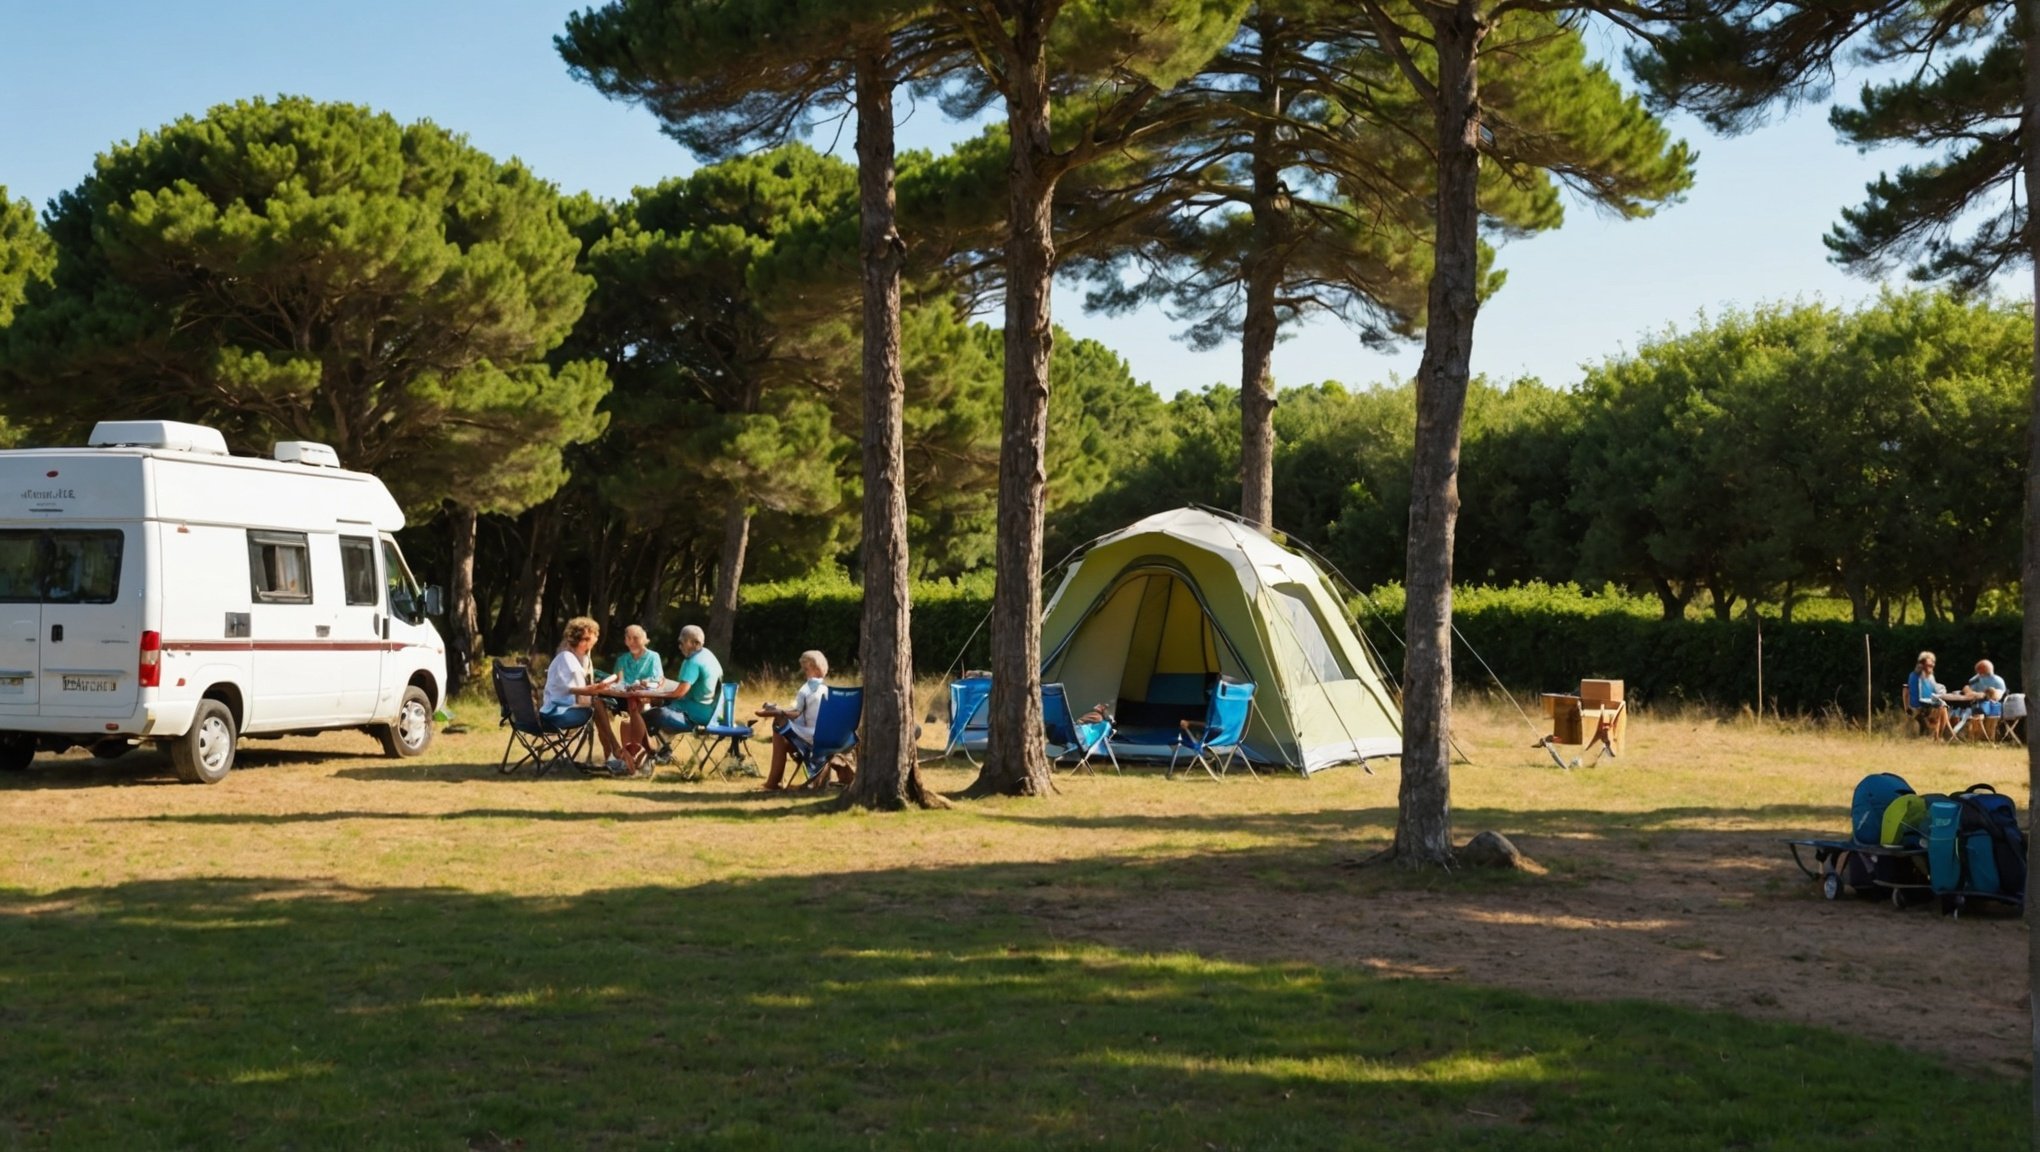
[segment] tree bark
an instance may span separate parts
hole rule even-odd
[[[1050,292],[1054,261],[1051,206],[1055,189],[1045,33],[1049,18],[1038,3],[1025,3],[1011,25],[1012,59],[1005,60],[1010,149],[1004,340],[1004,396],[998,492],[994,591],[990,630],[993,685],[989,701],[987,761],[966,795],[1043,795],[1053,789],[1044,747],[1040,689],[1040,628],[1045,437],[1052,330]]]
[[[1277,401],[1272,372],[1272,359],[1279,328],[1276,301],[1284,258],[1288,205],[1282,182],[1276,123],[1282,112],[1283,94],[1268,45],[1274,36],[1273,19],[1264,15],[1259,29],[1263,61],[1260,100],[1265,118],[1256,126],[1252,158],[1253,177],[1251,247],[1244,262],[1245,300],[1242,335],[1241,415],[1241,516],[1265,531],[1273,527],[1273,471],[1276,436],[1273,421]]]
[[[860,662],[864,696],[856,775],[844,796],[844,805],[886,810],[945,805],[920,781],[914,714],[903,409],[905,393],[901,361],[900,283],[905,251],[896,223],[893,74],[882,43],[859,52],[856,67],[856,143],[860,197],[862,298],[863,476],[861,572],[864,595],[860,631]]]
[[[480,633],[474,581],[479,512],[471,505],[454,505],[449,511],[451,538],[451,572],[449,582],[448,622],[450,635],[447,639],[449,653],[447,695],[457,694],[465,680],[467,671],[480,656],[477,643]],[[465,658],[455,658],[455,652]]]
[[[1677,590],[1669,580],[1661,576],[1651,576],[1654,591],[1660,600],[1663,619],[1670,620],[1682,619],[1687,605],[1690,601],[1693,592],[1690,586],[1684,591]]]
[[[739,591],[744,565],[752,512],[736,499],[725,512],[723,539],[720,551],[716,585],[711,601],[706,631],[706,646],[720,658],[726,658],[731,649]]]
[[[1452,6],[1424,9],[1434,33],[1439,75],[1434,113],[1439,155],[1434,268],[1429,290],[1426,341],[1417,376],[1417,417],[1406,564],[1404,747],[1393,857],[1406,866],[1447,866],[1453,861],[1450,785],[1452,558],[1459,499],[1457,477],[1478,297],[1478,199],[1480,122],[1476,60],[1482,30],[1474,0],[1460,0]]]
[[[2036,312],[2036,338],[2033,367],[2034,386],[2029,399],[2028,454],[2023,525],[2022,590],[2023,613],[2022,664],[2029,678],[2040,665],[2040,312]],[[2040,38],[2030,34],[2022,36],[2025,68],[2022,117],[2023,181],[2029,207],[2040,192]],[[2034,1062],[2030,1067],[2040,1069],[2040,1003],[2032,1003],[2031,989],[2040,989],[2040,933],[2028,933],[2029,1004]],[[2036,290],[2040,290],[2040,232],[2029,220],[2026,232],[2027,254]],[[2040,1074],[2032,1078],[2031,1148],[2040,1152]],[[2029,787],[2040,786],[2040,749],[2027,740]],[[2040,876],[2040,854],[2029,852],[2027,892],[2034,892]],[[2021,0],[2021,13],[2029,30],[2040,17],[2040,2]]]
[[[650,563],[643,595],[641,599],[635,622],[650,635],[656,634],[665,604],[666,577],[669,558],[668,548],[660,543],[654,543],[649,546]]]
[[[516,616],[515,632],[512,638],[519,654],[528,653],[539,648],[539,633],[542,622],[549,575],[563,515],[557,497],[539,506],[533,513],[529,554],[514,605]]]

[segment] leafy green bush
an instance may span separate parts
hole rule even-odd
[[[1494,687],[1476,653],[1514,693],[1574,691],[1582,677],[1622,678],[1632,702],[1690,702],[1729,708],[1757,705],[1757,625],[1750,620],[1661,619],[1656,600],[1615,590],[1589,591],[1570,584],[1529,583],[1504,588],[1474,587],[1455,590],[1455,670],[1463,687]],[[1950,682],[1965,681],[1975,659],[1990,658],[2016,691],[2020,686],[2020,618],[1982,615],[1964,622],[1883,627],[1830,619],[1763,622],[1764,704],[1787,712],[1839,711],[1860,717],[1864,698],[1864,636],[1871,637],[1871,689],[1878,709],[1892,709],[1919,650],[1934,649]],[[747,669],[792,667],[800,650],[819,648],[846,670],[858,662],[862,589],[839,575],[744,587],[730,666]],[[989,638],[983,626],[990,608],[992,576],[982,573],[956,580],[917,582],[913,588],[912,639],[917,673],[928,675],[989,666]],[[1355,601],[1351,609],[1394,676],[1401,677],[1404,592],[1399,585],[1386,585]],[[685,617],[703,621],[704,610]]]
[[[731,653],[720,654],[732,668],[793,668],[800,652],[812,648],[822,650],[834,665],[847,668],[858,663],[863,599],[861,587],[840,576],[819,576],[793,581],[743,586]],[[911,639],[916,669],[920,674],[938,674],[949,668],[983,668],[989,664],[989,636],[982,626],[990,608],[993,578],[989,571],[954,579],[915,582],[912,589]],[[706,606],[696,606],[682,621],[706,621]]]
[[[1517,692],[1573,692],[1582,677],[1623,679],[1629,699],[1640,703],[1690,701],[1725,707],[1756,706],[1758,625],[1751,620],[1660,619],[1654,600],[1615,593],[1590,594],[1570,585],[1525,585],[1506,589],[1471,588],[1455,591],[1455,671],[1460,685],[1494,686],[1473,653],[1484,659],[1509,690]],[[2020,685],[2021,620],[2017,617],[1989,616],[1966,621],[1884,627],[1831,619],[1767,620],[1762,624],[1764,705],[1789,712],[1836,710],[1859,717],[1864,709],[1865,635],[1870,638],[1870,686],[1877,709],[1897,707],[1900,693],[1920,649],[1937,651],[1944,674],[1955,685],[1967,679],[1973,661],[1988,658],[2016,690]],[[1403,589],[1390,585],[1354,603],[1353,611],[1393,674],[1400,675]]]

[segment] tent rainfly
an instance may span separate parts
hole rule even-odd
[[[1318,566],[1243,523],[1188,507],[1152,516],[1086,545],[1049,600],[1042,628],[1043,680],[1064,683],[1073,710],[1112,704],[1119,731],[1112,744],[1121,758],[1168,759],[1182,719],[1203,720],[1208,692],[1222,675],[1257,685],[1242,752],[1257,763],[1285,765],[1306,774],[1338,764],[1402,754],[1399,717],[1383,678]]]

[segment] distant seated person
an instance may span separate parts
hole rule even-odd
[[[1995,739],[1997,721],[2002,716],[2003,700],[2007,687],[2006,681],[1995,674],[1992,661],[1980,659],[1975,666],[1975,674],[1965,685],[1965,694],[1972,699],[1964,711],[1977,718],[1984,737]]]
[[[1926,733],[1937,736],[1947,735],[1951,728],[1948,706],[1937,697],[1945,690],[1934,678],[1936,656],[1930,651],[1922,651],[1918,656],[1915,669],[1907,681],[1906,704],[1915,719]]]
[[[624,629],[625,651],[617,656],[611,677],[625,688],[655,688],[664,682],[660,654],[648,648],[648,637],[644,628],[633,623]],[[640,767],[649,742],[641,701],[634,697],[625,699],[603,697],[612,710],[623,714],[623,745],[634,767]]]
[[[584,695],[578,697],[573,690],[588,688],[594,684],[589,656],[599,637],[599,626],[590,617],[577,617],[567,621],[559,649],[548,667],[540,712],[541,718],[561,728],[576,728],[593,722],[605,755],[607,768],[613,774],[626,775],[630,769],[619,756],[620,750],[607,709],[592,709]]]
[[[826,679],[829,665],[824,654],[817,650],[809,650],[799,656],[804,682],[789,707],[766,704],[757,713],[759,717],[773,719],[772,761],[764,789],[770,791],[781,790],[787,761],[796,747],[806,756],[811,756],[816,729],[822,705],[829,695]],[[836,764],[835,769],[840,783],[847,785],[855,775],[846,765]]]
[[[705,647],[705,635],[699,626],[687,625],[680,630],[678,642],[681,661],[673,676],[678,685],[674,699],[669,703],[648,713],[648,718],[667,731],[685,731],[710,723],[714,717],[716,696],[721,686],[723,670],[715,655]]]

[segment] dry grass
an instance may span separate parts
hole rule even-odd
[[[1027,956],[1096,973],[1130,964],[1177,990],[1229,982],[1267,994],[1263,1025],[1296,979],[1357,995],[1370,974],[1425,977],[1439,992],[1387,994],[1381,1012],[1474,1013],[1459,984],[1516,988],[1551,1006],[1615,999],[1608,1009],[1496,1010],[1544,1022],[1508,1043],[1557,1046],[1575,1028],[1605,1034],[1638,1020],[1637,1051],[1572,1052],[1445,1123],[1420,1091],[1385,1131],[1488,1146],[1466,1134],[1488,1114],[1515,1116],[1492,1146],[1576,1147],[1620,1137],[1625,1095],[1595,1120],[1575,1118],[1534,1083],[1619,1082],[1665,1028],[1783,1047],[1735,1075],[1849,1080],[1848,1061],[1914,1059],[1843,1037],[1866,1036],[1923,1049],[1962,1068],[2025,1074],[2022,921],[1976,923],[1819,900],[1785,860],[1779,837],[1842,832],[1851,785],[1867,771],[1898,771],[1924,792],[1989,782],[2026,804],[2021,752],[1668,711],[1637,715],[1624,758],[1573,771],[1556,770],[1512,707],[1474,700],[1460,710],[1453,800],[1461,833],[1501,829],[1551,871],[1541,878],[1419,877],[1344,867],[1389,839],[1398,776],[1343,768],[1313,778],[1165,782],[1154,768],[1061,779],[1059,796],[896,816],[829,812],[827,800],[762,794],[754,781],[698,784],[498,775],[503,736],[492,724],[441,738],[420,761],[389,762],[360,734],[245,744],[242,765],[221,787],[181,787],[153,753],[98,765],[72,754],[0,783],[0,956],[40,941],[50,955],[0,966],[20,1023],[57,1035],[120,1023],[64,1016],[66,1003],[122,1004],[169,1028],[170,1001],[80,998],[90,977],[125,989],[188,978],[151,967],[151,950],[200,925],[239,927],[285,968],[344,961],[400,975],[442,1028],[468,1028],[499,1010],[460,996],[537,997],[506,1020],[556,1011],[631,1035],[647,1009],[695,1020],[747,1067],[777,1059],[737,1040],[764,997],[793,995],[819,1027],[857,1029],[802,986],[822,977],[850,1004],[912,970],[898,1004],[915,1005],[969,957]],[[527,1132],[541,1145],[685,1140],[685,1123],[589,1117],[580,1098],[561,1105],[602,1136],[585,1139],[524,1115],[491,1089],[470,1135]],[[1159,1065],[1104,1039],[1082,1048],[1139,1090],[1154,1075],[1205,1084],[1202,1062],[1247,1023],[1230,1019]],[[1014,1146],[1072,1141],[1093,1107],[1079,1080],[1022,1088],[1054,1098],[1015,1120]],[[568,995],[576,947],[595,947],[603,965],[745,975],[713,1002],[625,971]],[[1224,1128],[1173,1095],[1179,1128],[1127,1098],[1110,1115],[1166,1145]],[[1698,1125],[1668,1146],[1712,1147],[1796,1130],[1788,1093],[1778,1109],[1736,1131]],[[988,975],[971,1000],[933,999],[929,1028],[993,1028],[972,1005],[998,1004],[1009,977]],[[1322,1142],[1318,1119],[1276,1139],[1256,1097],[1237,1099],[1240,1142],[1304,1147]],[[443,1118],[424,1142],[355,1118],[310,1144],[442,1143],[462,1122]],[[334,1068],[394,1059],[392,1091],[445,1087],[443,1071],[341,1045]],[[486,974],[504,933],[557,967]],[[356,971],[351,1013],[404,994]],[[172,1112],[185,1107],[172,1074],[134,1056],[166,1083],[139,1093]],[[340,943],[355,932],[420,955],[356,956]],[[263,1051],[267,1075],[300,1078],[266,1038],[223,1039]],[[50,1103],[10,1096],[8,1108],[57,1134]],[[265,1138],[199,1124],[159,1143]],[[937,789],[958,792],[973,778],[962,762],[927,769]],[[1071,1001],[1113,1003],[1138,1014],[1102,975]],[[741,707],[791,696],[790,683],[745,684]],[[1073,1056],[1051,1030],[1026,1039],[1049,1064]],[[112,1105],[81,1087],[51,1095],[78,1113]],[[231,989],[193,976],[180,994],[223,1004]],[[114,1108],[104,1139],[121,1144],[140,1114]],[[1994,1080],[1945,1091],[2017,1097],[2014,1082]],[[1837,1128],[1877,1144],[1894,1131],[1851,1119]],[[1385,1035],[1431,1036],[1421,1019],[1399,1017]],[[919,714],[942,714],[941,685],[927,683]],[[1443,1084],[1466,1072],[1450,1062],[1418,1077]],[[1698,1080],[1725,1073],[1702,1062],[1669,1073]],[[1326,1007],[1298,1000],[1296,1030]],[[939,720],[921,738],[931,756],[943,739]],[[1670,1024],[1645,1000],[1689,1011]],[[325,1124],[350,1105],[321,1097]],[[1310,1059],[1275,1042],[1266,1059]],[[432,1047],[410,1032],[375,1042]],[[748,1102],[748,1081],[715,1089]],[[553,1069],[571,1083],[598,1068]],[[916,1140],[941,1143],[926,1116]],[[1335,1092],[1322,1124],[1348,1106]],[[965,1142],[1001,1143],[979,1128]]]

